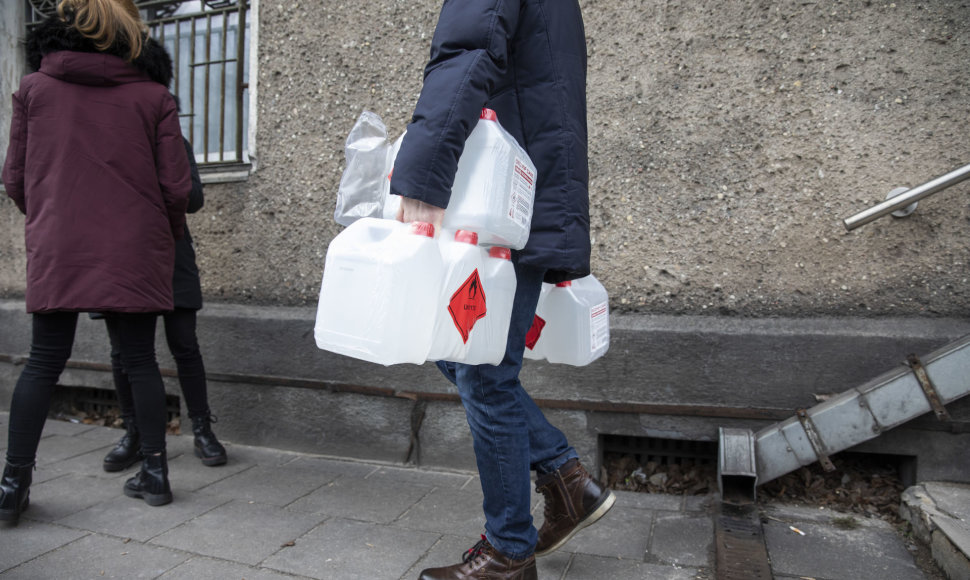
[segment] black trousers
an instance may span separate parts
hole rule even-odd
[[[207,397],[207,386],[203,360],[199,347],[196,332],[197,310],[177,307],[174,311],[165,313],[163,318],[166,340],[176,364],[180,387],[191,419],[210,415]],[[111,361],[114,380],[122,417],[129,422],[135,415],[135,405],[131,383],[122,361],[120,339],[108,324],[108,332],[111,344]]]
[[[7,462],[14,465],[25,465],[34,461],[42,432],[49,410],[54,389],[71,353],[75,336],[78,314],[74,312],[33,313],[32,324],[32,339],[29,357],[15,387],[10,408]],[[154,342],[157,313],[111,313],[106,315],[107,324],[114,327],[121,346],[121,359],[128,372],[134,398],[136,419],[142,438],[142,449],[147,455],[165,451],[166,412],[164,387],[155,357]]]

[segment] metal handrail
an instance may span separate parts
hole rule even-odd
[[[850,231],[895,211],[900,210],[917,201],[970,178],[970,164],[962,167],[889,199],[879,204],[843,220],[846,229]]]

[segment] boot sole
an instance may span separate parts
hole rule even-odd
[[[204,457],[201,452],[197,447],[194,451],[195,456],[201,459],[201,461],[204,465],[212,467],[213,466],[218,466],[227,463],[227,456],[223,455],[211,457]]]
[[[616,497],[611,490],[607,490],[607,494],[597,507],[574,527],[573,530],[552,546],[544,550],[535,552],[535,557],[542,557],[550,554],[561,547],[575,536],[581,530],[593,524],[604,516],[615,504]]]
[[[125,487],[124,492],[125,496],[144,500],[149,506],[158,506],[165,505],[173,501],[173,496],[171,492],[160,494],[154,494],[132,491]]]
[[[22,505],[19,510],[0,510],[0,521],[9,522],[15,524],[19,523],[20,516],[29,506],[29,494],[24,500]]]

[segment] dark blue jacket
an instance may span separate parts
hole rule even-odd
[[[520,262],[548,269],[545,281],[554,282],[582,277],[590,273],[586,99],[586,48],[583,21],[577,0],[445,0],[435,31],[422,91],[396,161],[390,191],[446,209],[463,147],[484,106],[495,110],[502,126],[526,149],[537,169],[537,188],[530,235],[527,246],[516,256]]]

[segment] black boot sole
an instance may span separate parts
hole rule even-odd
[[[151,493],[135,491],[125,487],[124,492],[126,496],[138,499],[142,499],[146,503],[151,506],[158,506],[165,505],[173,501],[173,495],[171,492],[160,494],[151,494]]]
[[[202,452],[199,448],[195,448],[194,453],[196,457],[200,458],[203,465],[212,467],[222,465],[227,463],[227,456],[226,454],[210,457],[205,457]]]
[[[0,521],[8,522],[14,524],[18,523],[21,515],[29,506],[29,494],[27,495],[19,509],[0,509]]]

